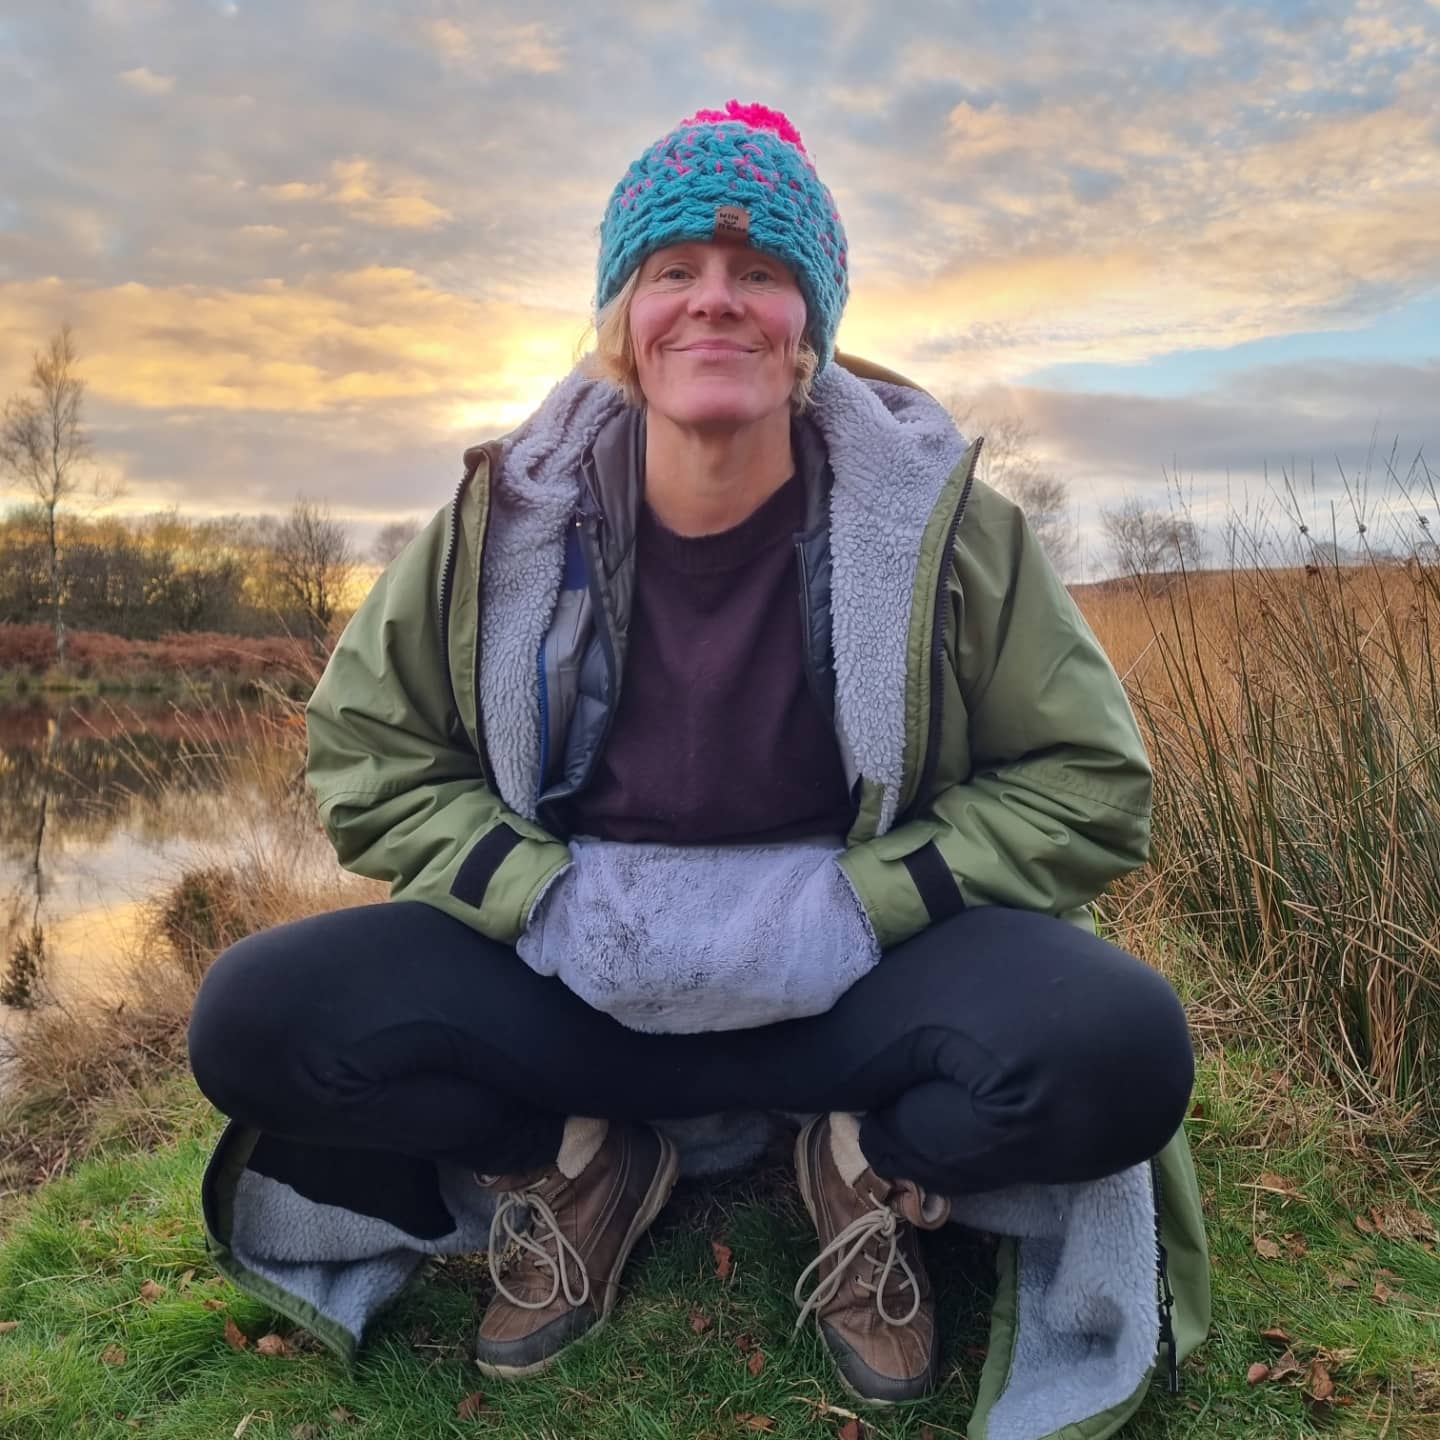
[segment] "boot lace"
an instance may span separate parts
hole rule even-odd
[[[590,1282],[583,1258],[565,1235],[550,1204],[536,1187],[502,1194],[492,1218],[489,1240],[488,1265],[496,1292],[513,1305],[526,1310],[542,1310],[551,1305],[562,1292],[571,1308],[577,1308],[589,1298]],[[513,1244],[522,1252],[522,1260],[550,1275],[549,1293],[539,1300],[528,1300],[516,1294],[505,1285],[497,1258]],[[530,1212],[530,1226],[516,1229],[515,1213],[524,1210]]]
[[[794,1300],[801,1310],[794,1329],[797,1333],[809,1317],[835,1297],[854,1263],[862,1259],[874,1270],[879,1269],[878,1279],[857,1278],[857,1289],[874,1295],[878,1314],[884,1322],[896,1328],[910,1324],[919,1312],[921,1302],[919,1281],[899,1245],[901,1219],[889,1207],[878,1205],[843,1228],[802,1272],[794,1288]],[[911,1290],[910,1306],[903,1315],[893,1315],[886,1309],[885,1290],[897,1268],[902,1274],[900,1286]],[[802,1294],[813,1273],[817,1274],[826,1260],[833,1257],[836,1261],[828,1276],[818,1280],[808,1299]],[[878,1253],[882,1241],[889,1241],[882,1263]]]

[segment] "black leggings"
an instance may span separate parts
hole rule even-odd
[[[1082,1181],[1115,1172],[1156,1154],[1182,1122],[1193,1079],[1192,1049],[1182,1008],[1170,985],[1146,964],[1063,921],[999,907],[969,910],[895,947],[825,1015],[747,1030],[664,1037],[634,1032],[588,1006],[555,979],[539,978],[508,948],[423,903],[393,902],[316,916],[251,936],[221,955],[203,982],[190,1029],[190,1059],[201,1090],[226,1114],[282,1139],[458,1162],[487,1173],[523,1171],[553,1159],[567,1114],[646,1120],[746,1109],[801,1112],[864,1111],[861,1146],[876,1172],[957,1194],[1015,1183]]]

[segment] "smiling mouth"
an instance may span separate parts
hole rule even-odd
[[[681,353],[693,353],[717,355],[732,355],[739,356],[755,353],[748,348],[724,343],[711,343],[702,342],[680,348]]]

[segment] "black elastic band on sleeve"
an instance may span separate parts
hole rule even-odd
[[[930,916],[933,924],[960,914],[966,907],[957,884],[936,843],[934,839],[918,850],[903,857],[903,862]]]
[[[476,908],[481,908],[488,887],[495,874],[508,856],[521,843],[522,837],[507,824],[502,822],[485,835],[473,848],[460,867],[450,890],[452,896]]]

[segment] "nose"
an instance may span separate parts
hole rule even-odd
[[[742,313],[743,305],[740,290],[727,267],[710,267],[703,270],[691,292],[689,310],[691,315],[712,318],[719,316],[736,316]]]

